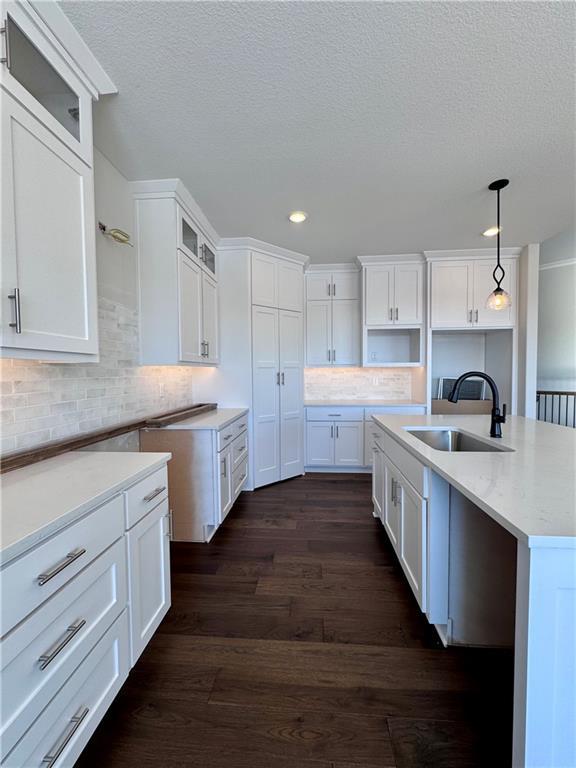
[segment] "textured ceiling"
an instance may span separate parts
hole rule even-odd
[[[99,149],[130,179],[181,177],[221,236],[251,236],[308,254],[317,262],[343,261],[357,255],[487,246],[479,233],[494,221],[495,198],[486,188],[491,180],[506,175],[512,182],[502,195],[504,246],[539,241],[570,226],[574,212],[575,125],[574,2],[148,2],[66,1],[61,5],[118,87],[119,95],[102,99],[95,109],[95,140]],[[311,218],[299,227],[286,221],[289,210],[305,209]]]

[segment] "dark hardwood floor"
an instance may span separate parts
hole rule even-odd
[[[242,495],[210,545],[172,544],[172,608],[82,755],[78,765],[117,768],[390,768],[507,768],[511,761],[512,657],[508,651],[442,648],[419,610],[380,524],[372,516],[369,475],[312,474]]]

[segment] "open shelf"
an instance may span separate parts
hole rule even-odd
[[[377,367],[422,366],[422,335],[421,328],[364,328],[364,366]]]

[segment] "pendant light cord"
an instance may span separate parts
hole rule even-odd
[[[493,271],[493,277],[497,286],[497,290],[501,290],[501,283],[505,274],[500,261],[500,189],[497,189],[497,263],[495,268]],[[500,274],[500,278],[496,277],[498,272]]]

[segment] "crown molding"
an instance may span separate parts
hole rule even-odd
[[[417,253],[398,254],[376,255],[358,256],[357,260],[363,267],[372,265],[396,263],[424,263],[424,256],[419,252]]]
[[[309,257],[303,254],[250,237],[238,237],[234,238],[223,238],[219,241],[218,250],[251,250],[259,253],[299,264],[305,267],[309,261]]]
[[[550,270],[552,269],[576,265],[576,258],[567,258],[569,259],[558,260],[558,261],[541,264],[539,266],[539,270],[542,271]]]
[[[357,263],[351,262],[347,263],[325,264],[309,264],[306,270],[307,273],[314,272],[360,272],[360,267]]]
[[[496,258],[497,252],[496,248],[474,249],[440,250],[436,251],[424,251],[424,257],[427,262],[443,260],[463,260],[492,259]],[[521,255],[522,247],[509,247],[501,248],[500,252],[502,257],[511,258],[517,258]]]

